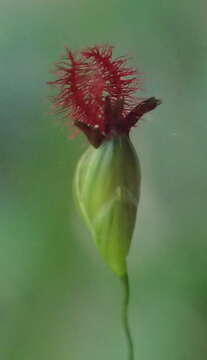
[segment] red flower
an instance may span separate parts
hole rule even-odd
[[[57,80],[48,83],[54,85],[58,88],[59,92],[53,99],[54,105],[59,111],[63,111],[73,119],[75,125],[83,131],[94,146],[98,147],[106,137],[114,136],[118,134],[124,133],[128,134],[132,126],[134,126],[142,115],[156,107],[161,102],[153,98],[140,102],[137,106],[134,106],[139,100],[133,95],[138,88],[138,80],[135,76],[136,72],[134,69],[126,67],[126,63],[127,59],[123,57],[112,59],[112,46],[95,46],[86,49],[77,54],[71,53],[73,52],[66,48],[66,55],[56,66],[55,72],[57,76]]]

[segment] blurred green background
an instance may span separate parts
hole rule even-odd
[[[85,139],[80,135],[74,140],[69,140],[65,129],[58,124],[54,115],[50,115],[49,91],[46,81],[53,79],[49,72],[64,50],[65,44],[74,50],[98,43],[110,43],[116,46],[115,55],[128,54],[133,56],[132,64],[145,74],[146,79],[142,96],[155,96],[163,99],[163,104],[141,122],[132,137],[140,159],[142,170],[142,190],[137,224],[128,260],[131,286],[130,322],[135,344],[136,360],[202,360],[207,358],[207,227],[206,222],[207,178],[206,144],[207,130],[206,112],[207,80],[207,26],[206,21],[207,1],[177,0],[173,1],[165,0],[107,0],[103,1],[87,0],[0,0],[0,170],[0,339],[0,359],[5,360],[49,360],[126,359],[126,347],[120,321],[121,289],[119,282],[102,262],[93,245],[86,229],[77,215],[71,190],[74,170],[80,156],[86,147]]]

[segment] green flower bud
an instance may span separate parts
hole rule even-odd
[[[127,273],[126,262],[126,257],[128,253],[135,223],[138,203],[139,199],[140,177],[140,170],[138,158],[131,142],[128,136],[124,134],[113,137],[109,139],[105,139],[101,145],[97,148],[90,146],[80,159],[76,170],[75,179],[75,192],[81,212],[92,235],[94,241],[100,253],[108,265],[120,277]]]

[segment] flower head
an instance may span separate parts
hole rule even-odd
[[[112,59],[112,46],[95,46],[86,49],[78,53],[74,53],[70,50],[66,48],[66,54],[64,58],[56,64],[56,71],[57,79],[48,83],[56,86],[59,92],[54,98],[54,105],[58,110],[66,113],[66,115],[72,118],[75,126],[85,133],[90,143],[98,148],[105,138],[109,138],[121,134],[128,134],[131,128],[135,125],[142,115],[156,107],[161,101],[151,98],[141,102],[133,95],[138,89],[139,82],[136,76],[136,70],[126,66],[127,59],[123,57]]]
[[[139,80],[135,70],[127,66],[125,56],[113,59],[112,54],[113,46],[93,46],[76,53],[66,48],[66,55],[56,65],[55,72],[57,79],[48,83],[59,89],[57,95],[53,97],[54,106],[58,111],[65,113],[66,117],[72,119],[75,126],[86,135],[91,145],[84,153],[78,163],[75,174],[74,187],[77,203],[101,255],[112,270],[121,278],[127,274],[126,258],[128,254],[134,227],[139,199],[141,175],[138,157],[128,135],[131,128],[135,126],[139,120],[145,113],[154,109],[161,102],[153,97],[141,101],[135,94],[139,87]]]

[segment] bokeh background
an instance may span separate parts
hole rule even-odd
[[[206,21],[207,1],[171,0],[104,0],[0,0],[0,220],[0,359],[5,360],[49,360],[126,359],[126,348],[120,320],[120,309],[122,298],[122,290],[118,280],[102,262],[91,241],[90,236],[77,214],[71,192],[74,169],[79,158],[86,147],[85,139],[80,135],[74,140],[69,140],[67,132],[50,112],[49,96],[50,92],[45,82],[53,78],[49,72],[67,45],[74,50],[98,43],[110,43],[116,46],[115,55],[129,54],[133,56],[132,64],[145,74],[144,90],[141,95],[162,98],[163,104],[141,122],[132,137],[140,159],[142,170],[142,190],[138,218],[128,261],[131,285],[130,323],[135,344],[136,359],[149,360],[202,360],[207,358],[207,224],[206,220],[207,186],[207,122],[206,118],[207,76],[207,26]]]

